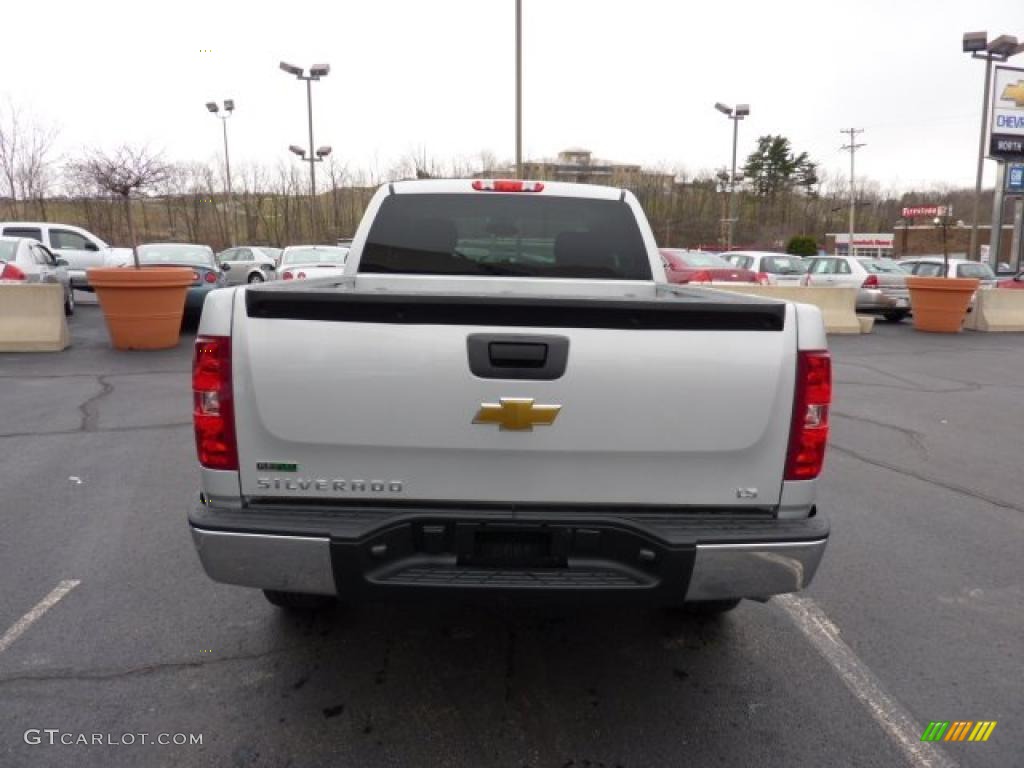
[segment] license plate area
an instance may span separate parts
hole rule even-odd
[[[471,531],[464,531],[457,559],[459,565],[505,568],[513,567],[526,568],[544,568],[565,567],[567,563],[563,548],[555,545],[553,532],[542,528],[514,527],[503,527],[487,525],[476,527]]]

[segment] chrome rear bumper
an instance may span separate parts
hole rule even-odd
[[[236,585],[293,592],[334,595],[338,592],[331,542],[329,537],[295,536],[206,530],[192,525],[192,535],[204,570],[215,581]],[[822,558],[827,542],[827,536],[816,540],[697,544],[684,599],[688,601],[720,600],[740,598],[767,599],[773,595],[799,591],[810,583]],[[672,589],[672,584],[660,584],[660,594]],[[540,584],[530,583],[531,591],[544,588]],[[486,586],[466,583],[465,587]]]

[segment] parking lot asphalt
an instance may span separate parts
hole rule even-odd
[[[1024,764],[1024,478],[1021,468],[1024,382],[1024,335],[931,336],[883,323],[869,336],[831,338],[836,378],[832,447],[821,486],[820,509],[832,520],[832,540],[813,586],[797,598],[745,604],[720,620],[682,619],[652,609],[427,606],[404,604],[364,606],[300,620],[279,614],[255,591],[214,584],[201,571],[184,518],[197,493],[189,391],[190,336],[171,351],[120,353],[110,350],[98,308],[83,303],[71,323],[74,346],[61,354],[0,356],[0,766],[487,766],[599,768],[646,766],[1018,766]],[[923,747],[906,733],[933,720],[997,720],[990,741]],[[25,743],[33,729],[121,741],[131,733],[135,744],[71,744]],[[201,734],[202,744],[142,745],[140,734]]]

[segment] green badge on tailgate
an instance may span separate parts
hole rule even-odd
[[[257,469],[261,471],[292,472],[297,472],[297,463],[268,462],[257,462]]]

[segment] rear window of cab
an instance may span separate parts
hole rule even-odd
[[[478,192],[467,194],[394,194],[384,199],[373,221],[359,264],[360,273],[381,273],[543,277],[633,280],[649,280],[653,278],[648,254],[634,214],[626,201],[513,193]]]

